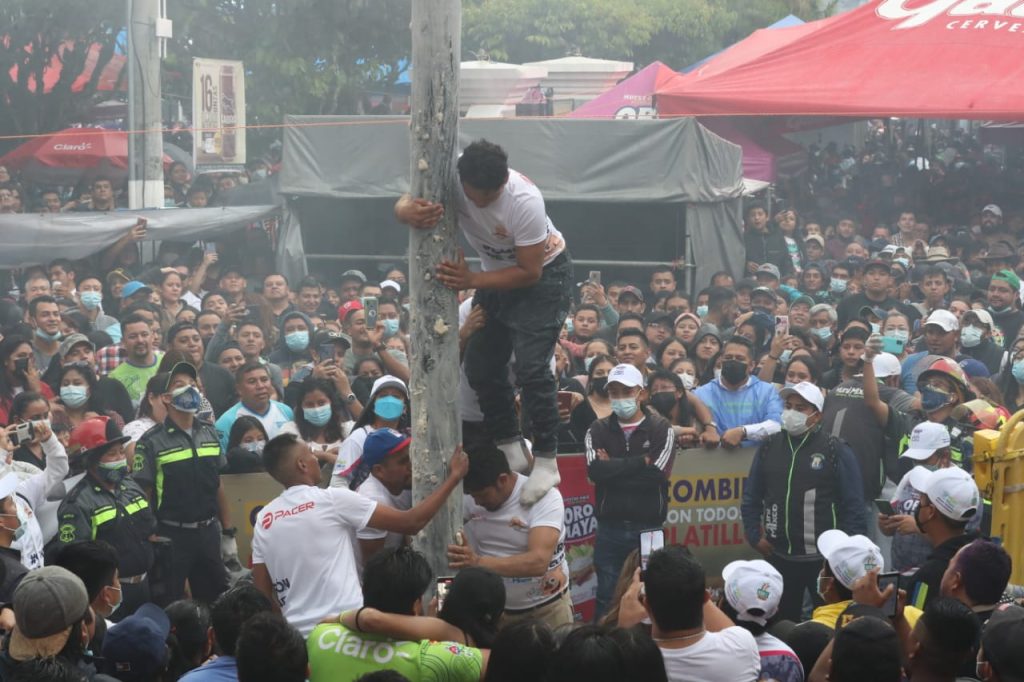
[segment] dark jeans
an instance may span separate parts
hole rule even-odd
[[[632,551],[638,549],[640,532],[649,529],[650,525],[624,521],[606,521],[598,520],[594,551],[594,564],[598,582],[596,601],[595,622],[600,620],[609,610],[623,566]]]
[[[823,560],[795,560],[780,554],[773,554],[766,559],[770,564],[776,568],[783,577],[784,585],[783,593],[776,618],[780,620],[784,619],[799,623],[803,620],[802,616],[805,590],[810,592],[812,603],[815,608],[822,605],[823,601],[817,591],[817,578],[822,569]]]
[[[568,253],[563,253],[543,269],[541,280],[529,287],[512,290],[476,290],[473,305],[481,305],[487,314],[485,326],[470,338],[464,356],[464,367],[470,385],[476,393],[491,437],[496,441],[511,439],[521,434],[515,411],[513,387],[509,380],[508,364],[514,352],[513,372],[521,392],[522,411],[532,427],[535,454],[552,457],[556,452],[559,421],[556,395],[557,382],[550,368],[550,361],[569,308],[572,283],[572,263]]]
[[[197,529],[186,529],[176,528],[160,523],[158,529],[158,534],[171,540],[173,548],[173,569],[168,581],[166,599],[170,602],[183,598],[186,578],[190,587],[192,598],[198,601],[210,604],[229,587],[228,575],[220,554],[220,525],[216,523]]]

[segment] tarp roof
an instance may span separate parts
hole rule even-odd
[[[1020,59],[1024,38],[1024,8],[1017,0],[992,2],[971,0],[876,0],[846,13],[793,28],[759,32],[766,42],[756,45],[743,41],[707,64],[716,70],[698,69],[663,86],[657,93],[659,115],[780,115],[864,117],[889,116],[930,118],[1019,119],[1024,113],[1024,91],[1019,86],[1024,76],[1024,60]]]
[[[772,30],[802,25],[807,22],[794,15],[790,14],[768,26],[764,29]],[[698,61],[680,70],[682,73],[687,73],[701,66],[720,55],[729,48],[725,48],[705,57]]]

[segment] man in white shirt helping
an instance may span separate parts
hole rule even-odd
[[[455,261],[443,261],[436,276],[441,283],[454,290],[476,289],[474,301],[485,310],[487,323],[469,339],[464,356],[465,371],[471,387],[477,392],[489,433],[507,457],[513,470],[524,474],[529,468],[529,456],[523,443],[514,404],[513,388],[508,377],[508,363],[514,351],[513,369],[520,389],[523,409],[533,429],[535,462],[521,499],[527,505],[535,503],[560,481],[555,460],[559,419],[556,397],[557,383],[548,365],[569,307],[572,282],[572,263],[564,240],[548,218],[541,192],[526,176],[508,168],[507,155],[498,145],[480,139],[468,146],[458,160],[460,187],[454,192],[459,226],[481,258],[483,272],[471,272],[461,252]],[[442,205],[405,195],[395,204],[397,220],[418,229],[434,228],[444,213]]]
[[[424,529],[468,471],[468,458],[458,447],[449,464],[449,475],[423,502],[407,511],[398,511],[344,488],[319,489],[320,475],[319,462],[303,441],[293,434],[283,434],[268,442],[263,453],[264,468],[287,489],[258,513],[252,546],[253,580],[257,588],[271,599],[287,621],[306,637],[323,617],[359,607],[363,603],[356,558],[356,534],[367,526],[404,535],[412,535]]]
[[[572,603],[569,593],[568,568],[564,548],[564,501],[558,489],[551,489],[530,507],[524,506],[521,499],[527,478],[511,470],[503,452],[494,445],[479,445],[470,456],[470,468],[464,483],[464,529],[466,544],[449,545],[448,552],[450,567],[456,570],[472,566],[480,566],[491,570],[504,578],[506,593],[506,603],[503,626],[519,620],[534,619],[545,622],[553,629],[573,622]]]
[[[384,427],[367,435],[363,450],[362,461],[370,470],[370,474],[358,488],[357,492],[381,505],[400,511],[408,511],[412,506],[412,471],[409,451],[411,439],[398,431]],[[367,527],[357,532],[363,564],[381,549],[399,547],[405,542],[407,536],[398,533]]]

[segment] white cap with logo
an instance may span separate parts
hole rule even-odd
[[[959,330],[959,322],[955,314],[947,310],[934,310],[925,321],[924,325],[936,325],[940,327],[946,332],[950,332]]]
[[[875,569],[884,570],[884,559],[878,546],[865,536],[861,535],[850,536],[838,529],[832,529],[821,534],[817,541],[818,550],[827,561],[833,575],[845,587],[852,590],[855,581]]]
[[[784,586],[783,577],[772,565],[762,559],[750,561],[734,561],[725,566],[722,572],[724,583],[724,594],[729,604],[737,613],[737,620],[756,623],[763,626],[777,613]]]
[[[780,396],[783,400],[790,395],[798,395],[813,406],[820,412],[822,411],[824,402],[824,397],[820,389],[812,383],[808,382],[800,382],[794,386],[783,388],[780,392]]]
[[[981,497],[978,487],[970,474],[956,466],[952,466],[931,472],[922,482],[921,492],[927,495],[932,505],[946,518],[960,522],[966,521],[978,513],[981,505]]]
[[[911,434],[909,448],[899,456],[915,460],[925,460],[931,457],[936,451],[950,446],[951,440],[947,427],[941,423],[929,422],[923,422],[915,426]]]
[[[643,375],[634,365],[628,364],[620,364],[613,368],[608,375],[606,384],[616,383],[629,388],[644,387],[644,382]]]

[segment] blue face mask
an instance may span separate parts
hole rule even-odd
[[[172,396],[171,405],[180,412],[195,414],[199,411],[202,402],[202,398],[198,389],[194,386],[189,385],[181,387],[172,392]]]
[[[122,339],[122,333],[121,328],[119,324],[115,324],[110,326],[103,330],[110,336],[114,344],[120,343]]]
[[[946,393],[927,386],[920,388],[922,409],[926,414],[934,412],[948,405],[951,400],[951,396]]]
[[[382,319],[384,336],[388,338],[392,337],[398,334],[400,330],[400,321],[397,319],[387,319],[383,320]]]
[[[844,293],[847,288],[847,281],[842,279],[832,278],[830,281],[830,290],[834,293]]]
[[[574,334],[574,324],[572,319],[567,319],[565,323],[565,328],[567,332],[570,336]]]
[[[881,330],[880,324],[876,323],[870,323],[871,331],[872,329],[872,334],[879,334]]]
[[[1024,359],[1013,361],[1011,372],[1013,376],[1018,383],[1024,384]]]
[[[811,332],[820,339],[825,342],[827,342],[833,337],[833,333],[830,327],[824,327],[820,328],[815,328],[811,329]]]
[[[102,295],[100,292],[90,291],[85,291],[80,294],[80,299],[83,306],[88,310],[93,310],[98,309],[102,301]]]
[[[330,404],[326,404],[318,407],[308,408],[303,408],[303,415],[306,421],[315,426],[322,427],[328,423],[332,414],[332,409]]]
[[[897,258],[892,261],[901,265],[909,271],[910,263],[909,259],[905,258]]]
[[[982,342],[983,332],[980,328],[973,326],[966,326],[961,331],[961,345],[967,348],[972,348],[977,347]]]
[[[40,328],[35,329],[35,335],[40,338],[47,341],[56,341],[60,339],[62,335],[60,330],[53,334],[49,334]]]
[[[696,307],[696,313],[698,317],[703,318],[707,316],[708,312],[708,305],[700,305]]]
[[[611,400],[611,408],[615,415],[620,419],[629,419],[633,417],[638,410],[637,398],[626,398],[624,399],[615,399]]]
[[[84,386],[67,385],[60,388],[60,397],[63,403],[69,407],[74,408],[80,407],[86,403],[89,397],[88,392],[88,388]]]
[[[295,331],[285,335],[285,342],[288,349],[294,352],[300,352],[307,349],[309,342],[309,331]]]
[[[374,406],[374,412],[379,418],[390,421],[398,419],[403,414],[405,407],[404,401],[398,398],[391,396],[383,396],[376,399]]]

